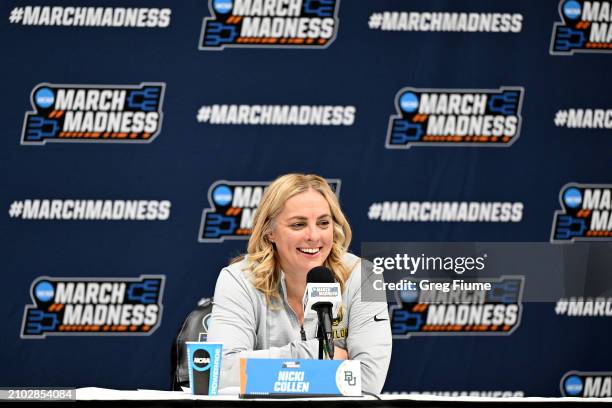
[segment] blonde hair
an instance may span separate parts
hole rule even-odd
[[[250,271],[252,282],[255,288],[264,293],[268,305],[274,300],[280,301],[279,289],[280,279],[280,261],[269,236],[273,229],[275,220],[282,210],[286,201],[296,195],[312,189],[322,194],[329,205],[333,223],[333,241],[330,253],[323,265],[329,268],[333,273],[342,291],[351,271],[343,264],[343,258],[349,246],[352,236],[351,229],[346,218],[342,212],[337,198],[326,181],[320,176],[309,174],[288,174],[280,177],[271,183],[264,193],[254,217],[252,231],[248,244],[246,257],[247,261],[246,270]],[[244,260],[244,255],[234,259],[232,263]]]

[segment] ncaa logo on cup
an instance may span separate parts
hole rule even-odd
[[[211,363],[210,355],[205,349],[199,349],[194,352],[192,360],[196,370],[200,371],[204,371],[210,368],[210,361]]]

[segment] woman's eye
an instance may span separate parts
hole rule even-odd
[[[326,227],[330,224],[330,221],[328,220],[323,220],[321,221],[320,221],[319,225]]]
[[[293,228],[300,228],[304,226],[304,224],[302,223],[295,223],[290,226]]]

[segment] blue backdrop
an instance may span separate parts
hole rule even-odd
[[[170,344],[181,321],[201,297],[212,296],[218,271],[245,248],[249,224],[239,225],[249,205],[233,216],[221,193],[235,195],[289,172],[315,173],[336,181],[340,201],[354,231],[351,250],[359,255],[361,242],[420,241],[550,241],[554,212],[563,209],[558,197],[566,185],[603,186],[612,182],[610,88],[606,79],[612,65],[604,34],[594,49],[585,42],[594,23],[585,28],[573,13],[593,6],[571,1],[562,20],[560,1],[300,1],[296,14],[309,21],[313,43],[298,34],[274,37],[257,17],[257,1],[86,1],[2,2],[0,30],[4,77],[0,150],[1,205],[7,212],[0,219],[2,335],[0,385],[95,386],[128,389],[169,387]],[[562,376],[569,371],[602,372],[612,369],[609,317],[572,317],[555,315],[553,303],[525,304],[520,327],[509,336],[423,336],[396,340],[385,391],[509,391],[531,396],[559,396]],[[142,321],[121,335],[52,329],[43,337],[27,337],[26,306],[36,303],[30,288],[39,277],[46,277],[56,292],[57,282],[137,280],[142,275],[164,275],[163,290],[152,302],[162,304],[149,335],[142,335]],[[395,99],[407,86],[416,94],[492,94],[512,87],[508,111],[494,114],[519,118],[516,132],[504,133],[511,142],[461,140],[402,145],[389,142],[392,115],[401,115]],[[384,221],[370,212],[374,203],[411,202],[522,202],[517,221]],[[91,129],[72,114],[105,111],[100,101],[79,107],[76,92],[59,120],[54,113],[68,89],[124,90],[120,97],[124,112],[153,112],[151,129],[136,127]],[[100,200],[117,218],[95,209],[79,218],[69,200]],[[119,201],[146,200],[151,219],[139,219],[123,210]],[[337,106],[338,124],[330,124],[299,106]],[[290,106],[277,114],[278,124],[262,124],[256,105]],[[588,110],[601,110],[602,120],[567,122],[567,115],[589,115]],[[140,28],[137,13],[131,21],[116,8],[147,9]],[[82,7],[103,7],[102,17],[74,17]],[[446,13],[446,30],[434,27],[427,12]],[[244,119],[233,118],[230,106],[225,114],[221,105],[243,105]],[[568,20],[574,31],[555,34],[553,25]],[[420,126],[408,106],[403,112],[405,124]],[[215,31],[232,43],[215,49]],[[247,23],[255,27],[242,43],[239,36]],[[25,112],[32,112],[50,122],[30,122]],[[465,17],[482,22],[471,29],[460,20]],[[295,124],[291,109],[304,116],[305,124]],[[450,108],[439,107],[439,116],[454,115]],[[214,191],[221,184],[229,190]]]

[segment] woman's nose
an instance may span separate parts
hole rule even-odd
[[[313,226],[309,226],[306,230],[307,234],[307,237],[306,237],[308,241],[318,241],[320,237],[320,232],[317,226],[318,225],[311,225]]]

